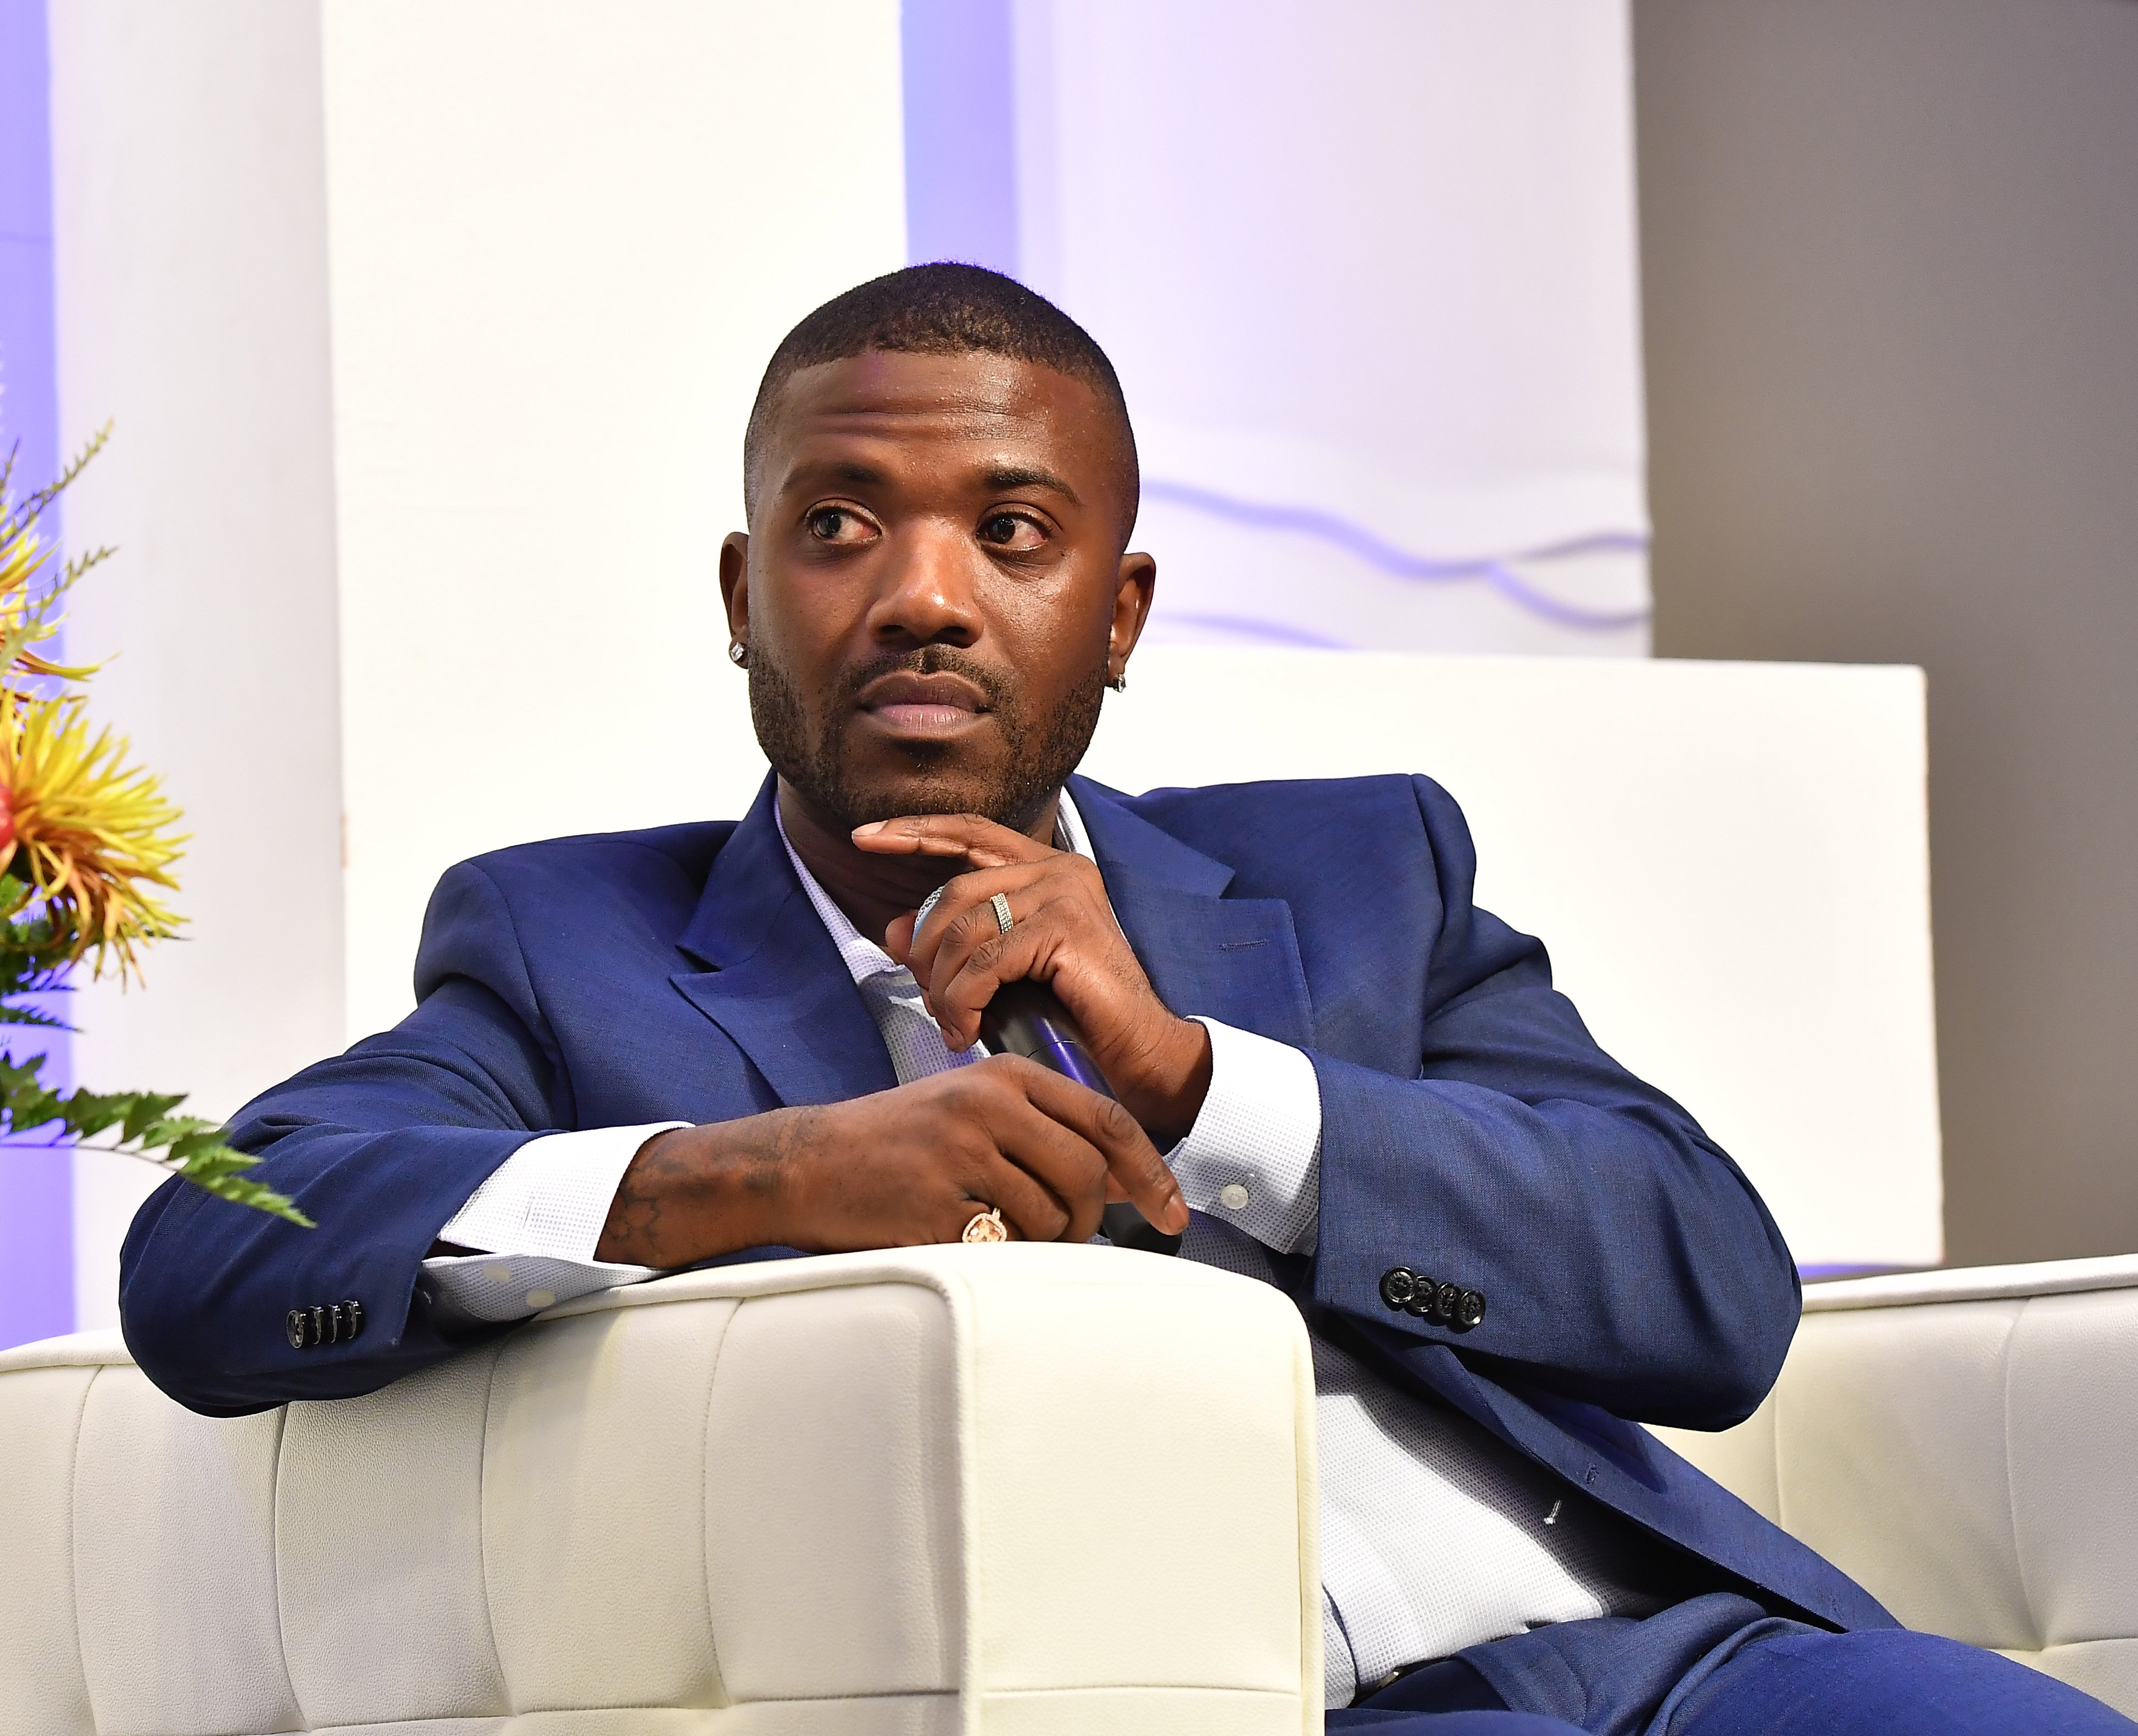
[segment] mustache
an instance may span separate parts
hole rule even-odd
[[[1017,694],[1014,686],[1001,673],[954,646],[930,644],[905,652],[886,653],[851,667],[841,676],[837,698],[842,704],[852,704],[870,684],[887,675],[901,673],[916,675],[949,674],[969,681],[984,695],[990,709],[1001,713],[1011,710]]]

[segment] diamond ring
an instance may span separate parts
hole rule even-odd
[[[964,1227],[960,1238],[963,1242],[971,1244],[1007,1241],[1008,1231],[998,1208],[990,1207],[970,1218]]]

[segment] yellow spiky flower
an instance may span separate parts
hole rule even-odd
[[[170,871],[184,840],[173,831],[180,817],[151,774],[128,763],[129,744],[106,729],[92,735],[83,696],[66,688],[95,671],[59,665],[32,648],[58,632],[57,604],[73,583],[112,551],[102,549],[70,560],[57,576],[37,583],[52,553],[36,533],[37,520],[105,444],[107,427],[54,483],[19,501],[9,495],[13,457],[0,460],[0,1023],[51,1028],[62,1022],[36,1001],[64,984],[67,967],[93,955],[95,974],[114,963],[120,979],[140,978],[136,948],[173,934],[180,920],[158,901],[152,889],[177,890]],[[219,1197],[310,1229],[314,1223],[290,1197],[247,1174],[261,1160],[227,1145],[214,1123],[173,1113],[184,1095],[56,1089],[42,1080],[46,1056],[34,1051],[18,1061],[11,1046],[0,1046],[0,1146],[95,1149],[137,1158]]]
[[[179,919],[158,902],[151,888],[177,889],[169,871],[183,840],[171,834],[179,812],[161,794],[159,779],[126,763],[129,746],[107,729],[93,735],[79,694],[49,691],[47,684],[85,680],[95,669],[59,664],[33,648],[54,638],[62,623],[57,605],[73,584],[111,552],[102,549],[69,561],[56,576],[44,577],[54,549],[37,534],[38,518],[105,446],[109,427],[97,434],[56,481],[18,501],[7,497],[13,458],[0,465],[0,874],[14,882],[11,906],[0,909],[0,921],[41,916],[48,928],[37,949],[56,968],[93,955],[96,974],[114,964],[121,978],[140,976],[136,947],[173,934]],[[17,946],[25,931],[12,930]]]
[[[51,661],[30,647],[52,638],[60,630],[59,601],[84,574],[110,555],[110,549],[98,549],[67,563],[56,577],[41,587],[35,583],[55,550],[36,531],[38,514],[71,485],[104,446],[110,431],[107,423],[56,481],[20,502],[5,500],[14,463],[11,454],[0,467],[0,680],[29,675],[68,680],[83,680],[95,673],[95,666],[64,666]]]
[[[177,889],[170,871],[185,840],[172,832],[180,812],[162,795],[159,778],[127,763],[129,743],[107,729],[93,734],[80,696],[41,697],[0,687],[0,869],[27,888],[21,904],[39,901],[51,927],[54,949],[72,962],[92,954],[97,975],[113,964],[120,978],[139,977],[136,946],[171,935],[182,920],[158,902],[150,888]]]

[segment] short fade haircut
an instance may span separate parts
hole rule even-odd
[[[876,351],[933,355],[991,354],[1052,369],[1089,386],[1117,424],[1124,462],[1127,512],[1123,536],[1134,523],[1140,490],[1135,436],[1120,385],[1110,360],[1091,335],[1050,301],[1004,275],[975,265],[941,261],[910,266],[869,280],[822,304],[793,328],[776,348],[760,383],[748,422],[744,444],[745,507],[754,513],[756,473],[780,393],[792,375],[803,369]]]

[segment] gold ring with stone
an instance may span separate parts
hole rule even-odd
[[[970,1218],[964,1226],[960,1238],[962,1242],[970,1244],[1003,1242],[1008,1240],[1008,1231],[998,1207],[989,1207]]]

